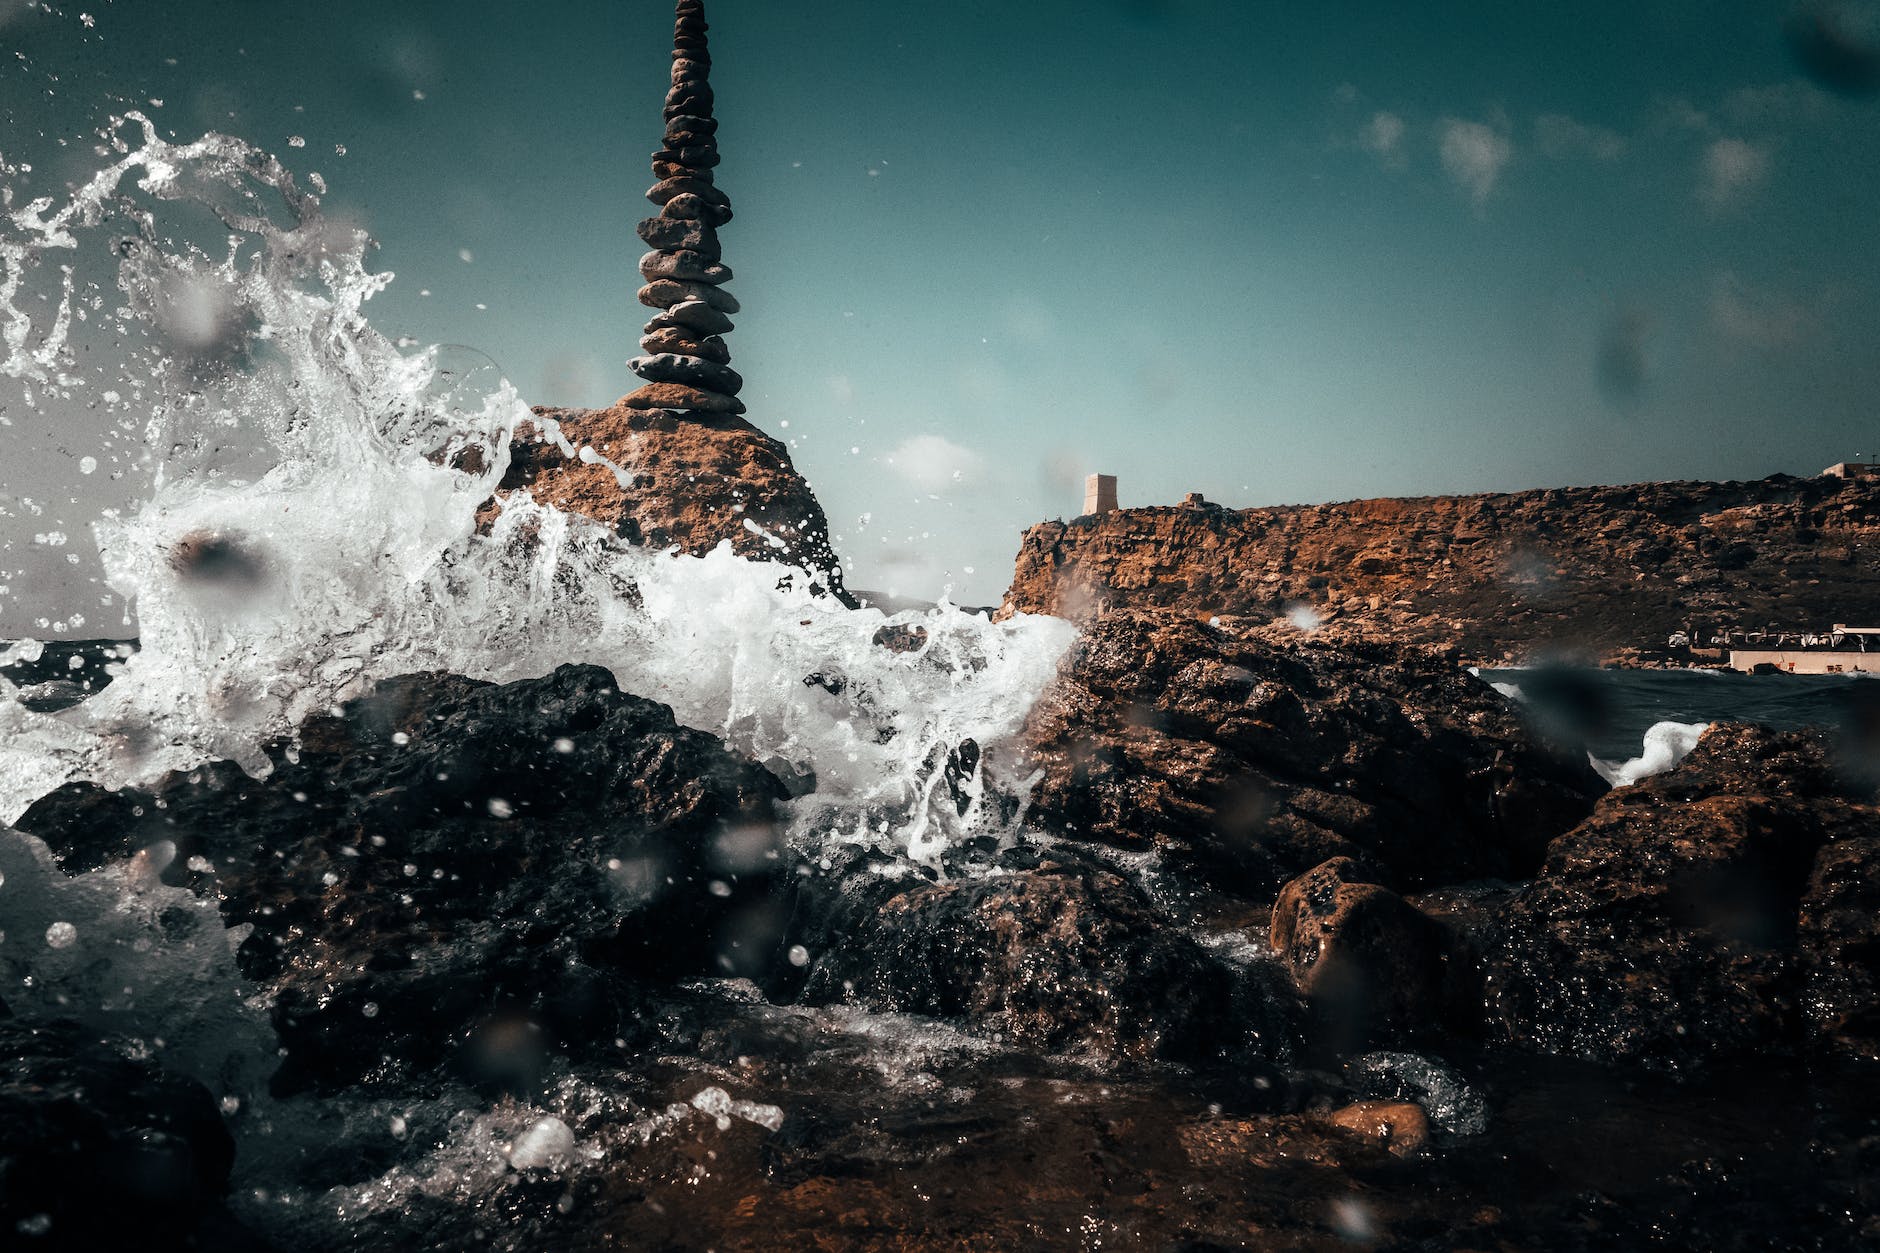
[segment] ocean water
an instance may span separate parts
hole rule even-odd
[[[1786,730],[1817,726],[1850,741],[1868,742],[1880,710],[1880,681],[1861,675],[1752,675],[1710,670],[1619,670],[1576,667],[1542,667],[1523,669],[1482,669],[1476,674],[1511,699],[1519,700],[1543,729],[1583,746],[1610,783],[1628,782],[1669,768],[1691,750],[1703,728],[1714,721],[1744,721]]]

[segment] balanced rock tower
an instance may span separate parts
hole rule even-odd
[[[660,311],[646,323],[640,344],[645,354],[632,359],[629,366],[647,383],[620,401],[625,408],[702,415],[736,415],[746,411],[738,396],[743,380],[729,365],[730,355],[722,336],[734,328],[730,316],[740,311],[738,301],[722,287],[733,275],[722,263],[717,228],[732,220],[729,198],[714,183],[713,169],[719,164],[707,35],[702,0],[677,0],[671,87],[665,99],[664,147],[653,154],[652,171],[657,180],[646,195],[661,211],[638,224],[637,233],[650,249],[638,266],[646,284],[637,292],[640,303]]]

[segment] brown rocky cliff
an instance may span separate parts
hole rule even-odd
[[[553,440],[536,438],[540,430],[519,430],[498,495],[525,489],[540,503],[598,520],[635,543],[699,556],[727,539],[736,553],[753,560],[783,561],[804,567],[845,600],[840,565],[830,544],[825,513],[807,483],[795,469],[785,446],[740,417],[633,409],[617,406],[605,409],[534,408],[536,415],[556,421],[578,454],[571,460]],[[614,465],[580,459],[579,451],[588,447]],[[499,507],[493,498],[479,519],[486,524]],[[632,477],[632,487],[623,487],[613,465]]]
[[[1677,629],[1735,626],[1814,630],[1839,622],[1880,623],[1880,484],[1778,476],[1756,482],[1682,482],[1231,510],[1212,505],[1141,508],[1036,525],[1025,534],[1002,614],[1033,612],[1080,618],[1109,607],[1169,606],[1200,614],[1272,619],[1301,604],[1329,623],[1409,641],[1458,646],[1470,660],[1497,661],[1563,647],[1612,659],[1649,659]]]

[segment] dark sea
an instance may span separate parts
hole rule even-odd
[[[1843,675],[1754,675],[1704,670],[1622,670],[1564,667],[1479,670],[1480,678],[1523,703],[1544,729],[1584,744],[1593,757],[1616,764],[1636,759],[1648,750],[1647,735],[1660,727],[1655,738],[1677,740],[1683,727],[1693,742],[1698,726],[1719,721],[1753,722],[1781,729],[1825,727],[1835,734],[1869,739],[1880,715],[1880,678]]]

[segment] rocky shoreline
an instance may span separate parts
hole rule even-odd
[[[1778,1168],[1729,1155],[1736,1124],[1710,1085],[1744,1064],[1793,1074],[1810,1092],[1858,1090],[1880,1055],[1876,792],[1824,736],[1721,724],[1673,771],[1613,792],[1439,651],[1264,641],[1166,611],[1115,611],[1088,625],[1015,747],[1040,771],[1018,838],[956,845],[939,871],[870,851],[795,850],[780,838],[781,782],[588,666],[499,687],[437,674],[396,680],[303,727],[265,780],[221,764],[174,776],[146,792],[65,785],[17,822],[74,876],[130,865],[217,908],[282,1050],[270,1098],[396,1102],[461,1089],[508,1129],[485,1148],[502,1186],[472,1205],[411,1183],[395,1214],[310,1236],[311,1247],[437,1247],[484,1238],[606,1248],[605,1231],[664,1232],[668,1247],[875,1247],[1075,1247],[1052,1216],[1068,1203],[1109,1238],[1164,1246],[1620,1247],[1671,1220],[1694,1241],[1746,1248],[1804,1229],[1817,1248],[1875,1239],[1874,1138],[1857,1101],[1806,1120],[1791,1148],[1824,1164],[1803,1186],[1806,1219],[1747,1218],[1745,1193]],[[23,1172],[78,1120],[132,1127],[167,1157],[149,1208],[124,1211],[161,1248],[235,1223],[218,1198],[229,1152],[184,1077],[152,1069],[121,1033],[68,1057],[71,1032],[96,1040],[102,1019],[61,1026],[44,995],[10,1000],[15,1063],[0,1096],[30,1114],[8,1131],[3,1220],[71,1230],[95,1188],[123,1185],[112,1152],[81,1151],[55,1183]],[[1492,1199],[1481,1173],[1523,1120],[1528,1082],[1650,1094],[1710,1131],[1639,1133],[1667,1176],[1625,1181],[1561,1157],[1570,1132],[1527,1164],[1569,1190],[1535,1211]],[[424,1170],[420,1142],[368,1135],[369,1149],[297,1150],[290,1175],[316,1196]],[[45,1066],[100,1067],[67,1088],[35,1078]],[[971,780],[980,749],[956,744],[947,779]],[[8,883],[30,839],[8,833]],[[267,1206],[236,1206],[267,1240]],[[920,665],[921,639],[881,642]],[[1022,1144],[1027,1182],[1002,1182]]]

